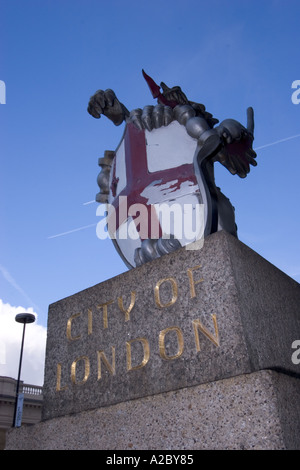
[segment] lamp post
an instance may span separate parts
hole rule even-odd
[[[19,323],[23,323],[23,330],[20,357],[18,375],[16,393],[14,412],[13,425],[13,427],[19,427],[20,425],[21,424],[17,422],[17,412],[19,397],[19,390],[20,380],[22,361],[23,351],[25,332],[25,328],[27,323],[32,323],[35,321],[35,317],[33,314],[27,313],[21,313],[16,315],[15,320],[15,321]],[[20,407],[21,409],[22,411],[22,407]]]

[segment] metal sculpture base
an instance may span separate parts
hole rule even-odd
[[[7,438],[7,449],[144,449],[159,450],[182,449],[300,449],[300,352],[292,348],[300,337],[300,285],[294,281],[234,237],[224,232],[219,232],[208,237],[200,251],[190,251],[182,249],[51,305],[49,309],[48,332],[44,391],[43,421],[39,424],[10,431]]]

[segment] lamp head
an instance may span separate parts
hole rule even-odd
[[[35,320],[35,315],[28,313],[21,313],[16,315],[15,320],[17,322],[25,324],[29,323],[33,323]]]

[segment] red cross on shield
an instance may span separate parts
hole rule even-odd
[[[122,139],[116,150],[110,177],[108,202],[111,208],[107,216],[108,230],[120,255],[129,267],[135,267],[134,256],[135,249],[140,247],[143,240],[148,238],[155,239],[172,236],[178,239],[183,246],[194,241],[197,235],[192,239],[186,236],[187,226],[193,223],[193,218],[200,208],[202,199],[195,174],[193,161],[197,146],[197,141],[187,134],[185,127],[174,121],[167,126],[150,131],[137,129],[132,123],[126,125]],[[173,221],[169,221],[171,212],[165,218],[162,214],[172,208]]]

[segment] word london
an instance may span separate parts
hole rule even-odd
[[[109,352],[102,349],[97,350],[92,359],[86,355],[81,355],[73,360],[70,367],[69,384],[67,380],[68,374],[64,375],[62,362],[57,364],[56,392],[60,392],[68,389],[69,386],[76,386],[85,384],[91,375],[91,364],[94,360],[97,365],[97,382],[103,378],[103,367],[106,374],[113,376],[117,373],[116,362],[116,347],[112,345]],[[182,329],[177,326],[171,326],[160,331],[158,335],[158,352],[161,359],[165,361],[177,360],[184,352],[184,338]],[[139,337],[127,340],[122,354],[125,355],[126,373],[143,368],[150,361],[150,348],[149,341],[144,337]],[[68,318],[66,328],[66,339],[68,344],[82,340],[85,334],[92,335],[93,331],[94,312],[90,307],[85,315],[81,311],[73,314]],[[175,304],[178,298],[178,285],[175,277],[169,277],[158,280],[154,288],[154,297],[155,307],[161,310],[166,309]],[[198,318],[194,319],[191,326],[197,354],[201,349],[200,333],[217,347],[219,346],[219,334],[216,314],[211,314],[214,333],[210,331]],[[124,307],[123,297],[119,296],[116,300],[118,311],[122,313],[125,322],[129,322],[131,314],[136,305],[136,291],[131,291],[129,307]],[[200,264],[186,270],[189,289],[189,299],[196,298],[196,285],[202,283],[205,279],[194,280],[194,273],[201,268]],[[115,304],[115,300],[110,300],[96,306],[97,317],[102,313],[103,330],[109,329],[109,316],[111,305]],[[161,295],[162,287],[169,292],[167,299]],[[78,335],[78,328],[84,326],[84,330]],[[169,345],[173,342],[173,349],[170,353]],[[138,361],[136,358],[138,349]]]

